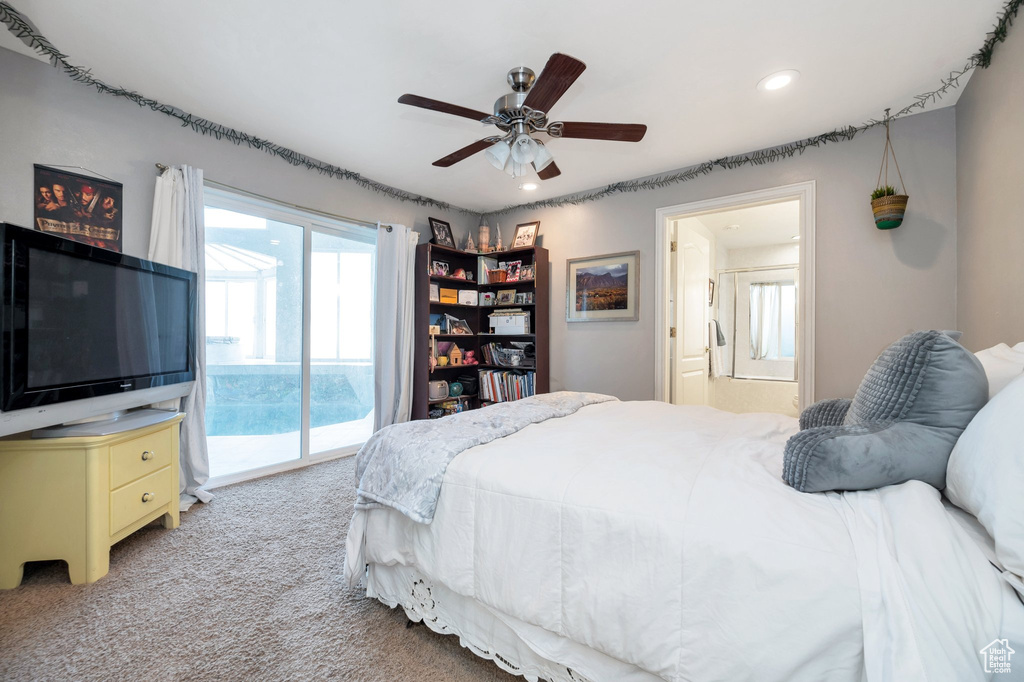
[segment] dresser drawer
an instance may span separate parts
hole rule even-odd
[[[172,478],[172,468],[168,466],[139,480],[129,484],[110,493],[110,534],[114,534],[156,509],[165,506],[171,498]]]
[[[173,435],[169,429],[163,429],[157,432],[111,446],[110,455],[110,486],[112,490],[169,465],[172,459]]]

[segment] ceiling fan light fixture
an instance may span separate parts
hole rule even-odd
[[[519,190],[530,191],[535,191],[539,187],[538,183],[529,182],[523,183],[519,185]]]
[[[513,160],[520,164],[528,164],[534,161],[537,154],[538,143],[527,134],[523,133],[518,135],[512,144],[511,155]]]
[[[529,164],[518,163],[511,157],[503,170],[513,178],[521,177],[526,174],[529,167]]]
[[[508,144],[504,141],[499,141],[486,149],[484,153],[485,158],[496,168],[499,170],[505,169],[509,159],[511,151]]]
[[[553,157],[542,142],[535,142],[537,149],[535,156],[532,163],[535,171],[539,172],[552,163]]]

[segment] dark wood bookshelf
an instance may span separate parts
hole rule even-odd
[[[536,393],[549,393],[549,304],[550,268],[548,252],[542,247],[529,247],[497,252],[480,253],[463,251],[435,244],[422,244],[417,247],[416,264],[416,329],[414,375],[413,419],[428,419],[430,407],[448,400],[460,400],[471,410],[493,402],[480,400],[480,392],[434,401],[429,400],[429,381],[442,379],[452,381],[461,374],[477,374],[481,370],[534,371]],[[430,315],[446,313],[466,321],[475,334],[449,334],[433,335],[433,340],[456,343],[463,352],[473,350],[480,364],[435,366],[432,373],[429,364],[432,337],[429,333]],[[465,291],[475,291],[479,302],[480,292],[514,288],[518,293],[533,292],[535,302],[526,304],[468,305],[428,300],[431,282],[442,287]],[[535,366],[506,367],[484,363],[480,348],[483,344],[499,342],[502,338],[512,341],[530,341],[534,342]],[[520,260],[524,266],[533,265],[536,270],[534,279],[486,284],[478,283],[479,256],[502,261]],[[489,313],[517,307],[530,315],[531,334],[489,334]],[[433,261],[447,262],[449,273],[461,268],[474,273],[474,280],[430,274]]]

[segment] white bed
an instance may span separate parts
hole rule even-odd
[[[1024,609],[1016,593],[990,562],[991,542],[970,516],[946,504],[937,490],[919,481],[860,493],[803,494],[781,480],[783,445],[797,429],[796,420],[776,415],[736,415],[707,408],[617,401],[590,405],[569,416],[533,424],[512,435],[466,450],[448,464],[432,524],[419,524],[391,509],[356,510],[349,539],[347,572],[364,576],[367,593],[440,631],[461,636],[464,645],[515,673],[552,680],[822,680],[987,679],[978,651],[996,638],[1022,641]]]

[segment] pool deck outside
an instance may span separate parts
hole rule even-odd
[[[299,458],[300,436],[298,431],[268,435],[212,436],[207,437],[209,453],[211,477],[222,476],[250,470]],[[372,411],[363,419],[337,424],[312,428],[310,434],[310,453],[314,454],[365,442],[372,433],[374,417]]]

